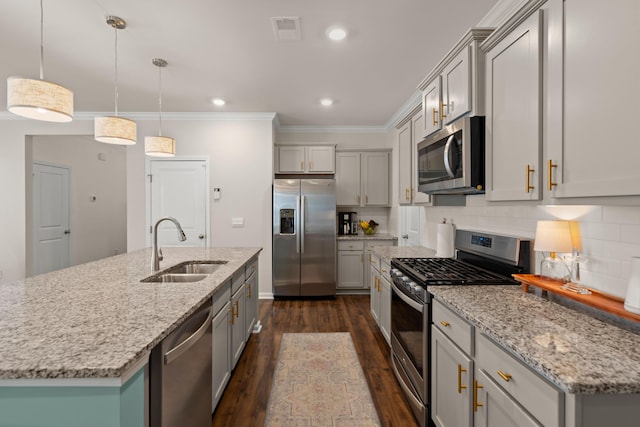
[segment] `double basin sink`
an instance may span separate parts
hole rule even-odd
[[[140,281],[142,282],[165,283],[183,283],[196,282],[204,279],[209,275],[216,271],[220,266],[225,264],[229,261],[221,260],[214,260],[212,261],[186,261],[173,266]]]

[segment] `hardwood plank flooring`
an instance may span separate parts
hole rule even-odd
[[[370,312],[370,301],[368,296],[338,296],[334,299],[261,300],[259,317],[263,326],[261,332],[251,336],[212,418],[212,427],[256,427],[264,424],[273,375],[283,332],[350,332],[382,425],[387,426],[418,427],[393,373],[390,363],[390,350]]]

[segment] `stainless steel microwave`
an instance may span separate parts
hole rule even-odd
[[[485,183],[485,118],[481,116],[461,118],[429,136],[417,145],[418,181],[418,191],[429,194],[475,194],[484,193]]]

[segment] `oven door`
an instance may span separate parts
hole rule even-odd
[[[428,346],[430,341],[429,324],[429,304],[418,301],[404,291],[393,282],[392,287],[391,318],[392,344],[393,363],[397,378],[402,384],[405,392],[410,393],[409,398],[412,402],[412,406],[421,405],[420,411],[424,417],[427,412],[424,408],[428,407],[429,397],[427,382],[429,369]],[[416,412],[416,417],[421,418]]]

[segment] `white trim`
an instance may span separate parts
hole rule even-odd
[[[390,118],[385,125],[385,129],[389,130],[393,129],[397,124],[400,121],[407,117],[410,112],[414,110],[417,106],[422,104],[422,91],[416,90],[409,98]]]
[[[386,133],[388,129],[386,126],[281,126],[276,130],[280,133]]]
[[[113,378],[29,378],[7,379],[0,379],[0,387],[121,387],[138,372],[147,365],[149,357],[149,352],[145,352],[139,360],[125,371],[122,376]]]

